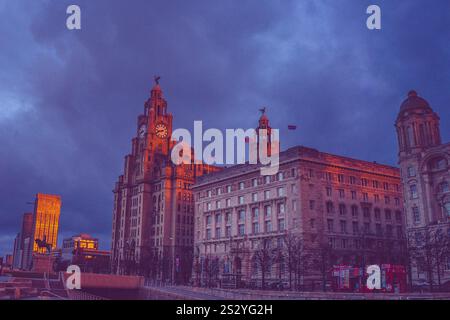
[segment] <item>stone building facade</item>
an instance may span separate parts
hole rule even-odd
[[[193,279],[199,285],[262,286],[263,273],[268,285],[292,285],[291,264],[285,254],[291,236],[295,236],[305,254],[305,266],[298,284],[312,287],[325,278],[324,274],[334,264],[404,263],[404,243],[405,223],[399,170],[393,167],[330,154],[302,146],[297,146],[280,153],[280,171],[272,176],[261,176],[258,165],[243,164],[226,168],[219,172],[199,177],[193,187],[195,199],[195,234]],[[270,249],[270,261],[267,266],[263,266],[260,257],[266,246]]]
[[[187,281],[190,275],[192,262],[194,217],[193,198],[190,188],[198,176],[218,170],[216,167],[200,164],[182,164],[177,166],[172,163],[170,155],[175,142],[171,140],[173,115],[167,111],[167,104],[157,79],[156,83],[152,89],[150,97],[144,104],[144,113],[137,117],[136,135],[132,140],[132,152],[125,157],[123,174],[119,176],[113,191],[114,195],[111,260],[112,272],[122,274],[139,274],[164,280],[182,283]]]
[[[450,287],[450,179],[450,143],[442,143],[440,131],[440,118],[432,109],[427,101],[419,96],[415,91],[410,91],[407,98],[401,105],[395,126],[397,131],[399,148],[399,164],[401,168],[408,235],[408,241],[412,267],[411,276],[414,286],[432,286],[446,285]]]

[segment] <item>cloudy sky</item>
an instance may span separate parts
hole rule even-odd
[[[397,1],[333,0],[200,0],[179,1],[133,0],[69,0],[0,0],[0,256],[12,251],[13,238],[19,229],[21,214],[32,209],[29,203],[37,192],[60,194],[63,200],[60,229],[60,239],[82,231],[100,237],[102,248],[109,248],[112,210],[112,187],[122,168],[124,155],[130,151],[130,141],[136,129],[136,118],[143,110],[155,74],[161,75],[161,85],[174,117],[174,127],[192,128],[193,120],[203,120],[205,128],[254,128],[260,106],[267,105],[271,126],[281,128],[282,148],[301,144],[329,152],[396,166],[397,145],[393,124],[400,104],[410,89],[415,88],[440,115],[443,139],[449,141],[450,109],[450,1],[401,0]],[[74,2],[82,9],[82,31],[69,31],[66,27],[66,7]],[[382,10],[382,31],[369,31],[366,27],[366,8],[371,4],[379,4]],[[298,125],[297,131],[285,131],[287,124]]]

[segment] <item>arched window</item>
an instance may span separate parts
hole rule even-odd
[[[407,129],[407,144],[410,148],[411,147],[415,145],[414,141],[414,137],[413,128],[410,126],[408,126]]]
[[[448,192],[450,191],[449,187],[449,183],[445,181],[445,182],[440,183],[439,187],[439,191],[443,193]]]
[[[334,212],[334,210],[333,203],[330,201],[326,203],[326,207],[327,213],[331,213],[330,214]]]
[[[429,170],[442,170],[446,169],[447,165],[447,161],[445,158],[441,157],[437,157],[429,161],[428,166]]]
[[[444,204],[444,207],[448,218],[449,217],[450,219],[450,202],[448,202]]]

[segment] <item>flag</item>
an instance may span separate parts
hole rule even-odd
[[[295,125],[288,125],[288,130],[296,130],[297,126]]]

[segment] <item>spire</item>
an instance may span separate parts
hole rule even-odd
[[[160,88],[159,82],[161,78],[160,76],[156,75],[154,77],[155,84],[152,89],[151,91],[152,95],[153,98],[153,93],[158,93],[156,92],[162,93],[161,86]]]
[[[259,120],[259,124],[258,128],[265,129],[270,128],[269,125],[269,120],[266,114],[267,108],[268,107],[263,107],[258,110],[261,112],[261,116]]]

